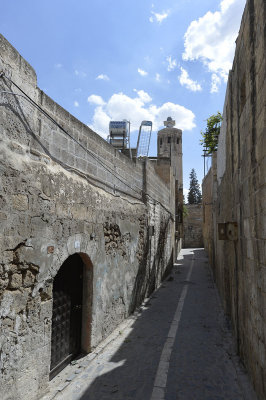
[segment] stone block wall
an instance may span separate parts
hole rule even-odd
[[[214,222],[213,224],[214,216],[214,205],[216,198],[215,199],[217,189],[216,185],[217,179],[217,155],[218,154],[214,153],[212,159],[212,166],[203,180],[202,185],[204,189],[202,192],[203,222],[202,226],[203,240],[204,247],[207,251],[209,256],[209,260],[212,266],[215,264],[215,250],[214,245],[216,238],[216,229],[214,229]]]
[[[0,78],[0,290],[0,326],[1,400],[13,399],[24,400],[36,399],[45,392],[49,380],[51,345],[52,297],[53,280],[64,261],[71,255],[77,253],[92,267],[92,293],[88,294],[85,309],[92,307],[90,318],[85,321],[92,335],[88,338],[84,332],[83,349],[88,352],[100,342],[156,288],[172,265],[175,248],[175,215],[172,182],[165,185],[150,162],[134,162],[116,150],[94,132],[63,109],[38,88],[35,71],[4,38],[0,35],[0,70],[5,73]],[[43,111],[33,106],[27,96],[34,100]],[[89,282],[85,281],[85,289],[89,288]]]
[[[250,375],[260,400],[266,399],[266,260],[265,256],[266,242],[266,183],[265,179],[266,171],[266,58],[266,4],[264,0],[248,0],[246,6],[237,42],[234,63],[229,76],[221,140],[219,140],[217,155],[217,180],[214,173],[203,182],[203,198],[210,199],[210,191],[212,191],[213,212],[212,216],[213,226],[204,231],[206,246],[214,257],[213,269],[216,280],[226,311],[231,317],[239,352]],[[226,239],[222,240],[217,237],[218,223],[233,222],[237,224],[237,236],[235,240]],[[215,232],[211,242],[207,232]]]
[[[202,248],[203,246],[202,223],[203,223],[202,208],[202,204],[195,204],[191,205],[185,205],[188,212],[187,216],[184,217],[184,223],[183,244],[183,248]]]

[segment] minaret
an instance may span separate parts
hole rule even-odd
[[[172,167],[175,178],[178,182],[179,189],[183,189],[183,181],[182,158],[182,130],[175,128],[175,121],[169,116],[164,123],[165,128],[158,131],[157,142],[157,154],[159,159],[170,159],[170,163]]]

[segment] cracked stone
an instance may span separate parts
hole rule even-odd
[[[21,287],[22,283],[22,275],[17,273],[14,273],[11,278],[10,284],[10,288],[15,289]]]

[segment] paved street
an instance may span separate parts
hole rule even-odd
[[[127,320],[102,344],[91,354],[81,359],[61,372],[50,384],[50,393],[42,399],[71,400],[212,400],[252,400],[256,399],[243,368],[239,362],[232,340],[229,324],[222,312],[216,288],[211,275],[205,251],[201,249],[183,249],[171,274],[162,285],[135,315]]]

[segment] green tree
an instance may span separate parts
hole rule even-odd
[[[188,204],[197,204],[201,203],[202,199],[201,191],[200,190],[200,186],[198,182],[196,173],[194,169],[194,167],[191,171],[190,176],[190,186],[187,198],[188,198]]]
[[[217,114],[211,115],[207,120],[207,126],[205,131],[201,131],[201,134],[203,138],[200,142],[204,147],[207,151],[207,154],[211,154],[215,151],[217,150],[218,142],[218,138],[220,133],[220,129],[222,120],[222,116],[220,112],[218,110]]]
[[[185,204],[183,204],[183,211],[182,209],[183,214],[183,218],[187,217],[189,215],[188,210]]]

